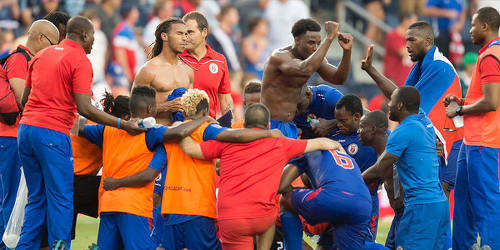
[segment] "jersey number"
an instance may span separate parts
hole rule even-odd
[[[332,154],[337,165],[338,165],[345,169],[353,169],[354,167],[354,165],[352,161],[348,156],[340,154],[336,151],[334,150],[330,150],[330,151]]]

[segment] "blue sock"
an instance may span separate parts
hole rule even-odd
[[[283,235],[284,233],[284,241],[286,250],[291,250],[302,249],[302,242],[303,228],[302,223],[298,215],[288,211],[280,213]]]

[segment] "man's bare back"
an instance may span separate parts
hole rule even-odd
[[[172,125],[172,117],[170,113],[183,110],[179,98],[171,101],[167,101],[168,95],[176,88],[182,87],[187,88],[192,88],[194,79],[194,73],[191,67],[185,63],[180,59],[173,65],[165,61],[160,59],[160,57],[154,57],[143,66],[140,69],[134,81],[134,85],[144,85],[152,87],[156,90],[157,94],[156,96],[157,102],[157,116],[156,118],[157,122],[163,125]]]
[[[329,21],[325,23],[326,36],[322,43],[319,31],[308,31],[296,37],[294,45],[280,49],[274,51],[266,63],[263,76],[261,98],[262,103],[266,105],[270,111],[271,115],[271,119],[285,122],[289,122],[293,120],[297,111],[297,105],[299,101],[302,89],[312,74],[318,72],[323,79],[334,84],[342,84],[347,77],[350,65],[350,52],[352,45],[352,36],[349,34],[338,34],[339,23]],[[325,57],[331,43],[336,36],[339,35],[339,43],[344,50],[344,55],[338,69],[334,66],[328,63]]]

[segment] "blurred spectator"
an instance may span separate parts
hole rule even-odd
[[[213,27],[218,26],[218,22],[217,17],[220,13],[220,1],[214,0],[205,0],[200,2],[202,3],[198,6],[197,11],[203,14],[207,20],[211,27]]]
[[[194,11],[200,6],[201,0],[175,0],[175,5],[174,3],[175,8],[174,15],[177,17],[181,18],[186,14],[192,11]]]
[[[18,0],[3,0],[1,1],[0,2],[0,28],[11,30],[18,28],[19,24],[17,20],[20,18],[20,10],[18,2]]]
[[[248,36],[250,32],[248,25],[251,18],[258,17],[263,17],[266,7],[270,0],[240,0],[235,3],[235,7],[236,7],[240,16],[239,25],[241,29],[242,35],[244,37]]]
[[[15,46],[14,43],[14,36],[13,32],[8,30],[3,30],[5,31],[0,31],[0,59],[8,55]]]
[[[386,35],[385,43],[384,70],[384,75],[391,79],[397,86],[402,86],[404,83],[414,63],[410,60],[406,47],[406,39],[405,37],[406,31],[411,24],[417,21],[417,17],[416,14],[410,13],[405,13],[400,16],[400,24]]]
[[[120,12],[123,19],[114,29],[112,39],[112,54],[113,58],[112,67],[116,68],[120,68],[127,81],[127,84],[120,84],[112,86],[114,95],[128,95],[129,88],[135,76],[136,58],[136,52],[139,47],[133,28],[139,17],[139,12],[137,6],[130,2],[124,2],[121,6]],[[114,69],[119,71],[118,69]]]
[[[105,80],[106,56],[108,52],[108,42],[106,37],[104,33],[101,29],[101,22],[97,13],[96,9],[87,9],[80,14],[89,19],[93,24],[95,32],[94,37],[94,42],[92,48],[91,53],[87,55],[92,65],[93,73],[93,84],[92,88],[93,96],[98,100],[103,99],[106,91],[111,93],[111,90]]]
[[[478,53],[474,52],[469,52],[465,54],[462,65],[463,65],[463,69],[459,72],[462,93],[462,97],[465,97],[466,94],[471,81],[476,62],[478,58]]]
[[[266,5],[265,17],[269,25],[269,34],[270,46],[272,50],[283,47],[292,45],[294,41],[290,31],[295,22],[303,18],[308,18],[310,15],[308,6],[301,0],[272,0]]]
[[[63,12],[57,11],[53,11],[46,15],[43,19],[47,20],[54,24],[58,29],[59,33],[59,39],[58,43],[65,39],[66,35],[66,25],[70,18],[71,17],[67,14]]]
[[[406,13],[414,13],[418,15],[420,15],[422,14],[426,4],[427,0],[406,0],[402,1],[398,1],[399,7],[399,14],[402,15]]]
[[[251,73],[255,75],[258,79],[262,79],[264,69],[264,65],[267,59],[271,54],[271,49],[267,38],[268,32],[268,26],[267,21],[263,18],[259,17],[255,17],[250,20],[248,24],[251,34],[242,40],[242,54],[244,58],[245,68],[245,73]]]
[[[162,21],[171,16],[173,16],[174,10],[173,0],[156,0],[153,9],[153,18],[148,22],[144,28],[143,33],[143,38],[142,40],[144,45],[148,48],[154,43],[155,39],[155,35],[154,35],[156,28],[160,23]],[[150,48],[147,52],[149,53]]]
[[[426,7],[423,14],[433,18],[431,23],[435,30],[435,44],[446,57],[449,57],[449,49],[451,41],[451,35],[455,33],[459,33],[464,25],[466,17],[465,5],[464,0],[428,0]]]
[[[226,57],[228,63],[228,67],[230,72],[237,72],[241,71],[242,67],[241,67],[235,46],[236,41],[231,38],[234,37],[233,28],[237,25],[239,20],[239,16],[237,11],[235,7],[230,5],[226,5],[221,8],[219,16],[219,26],[214,27],[213,32],[207,36],[207,44],[213,49],[218,52],[222,54]]]
[[[382,21],[385,21],[385,18],[384,5],[390,4],[391,0],[363,0],[364,5],[367,12]],[[382,31],[373,23],[368,21],[367,26],[365,33],[365,36],[373,41],[377,42],[377,43],[381,42],[382,38]]]
[[[80,14],[84,9],[84,8],[86,1],[84,0],[63,0],[63,4],[62,9],[71,16],[76,16]]]
[[[102,0],[102,3],[96,8],[100,21],[101,19],[101,29],[105,34],[108,41],[111,41],[112,34],[116,26],[121,20],[121,18],[117,11],[121,9],[120,8],[122,0]]]
[[[52,12],[57,11],[59,8],[59,0],[41,0],[42,6],[41,11],[37,14],[33,13],[34,20],[38,20],[43,18],[48,14]]]

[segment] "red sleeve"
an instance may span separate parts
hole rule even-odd
[[[490,83],[500,83],[500,62],[497,58],[492,55],[491,55],[484,57],[481,61],[479,67],[481,79],[480,80],[481,84]]]
[[[86,57],[76,62],[80,62],[75,66],[75,62],[71,62],[71,65],[74,65],[75,68],[72,75],[73,93],[84,94],[91,94],[91,87],[93,80],[93,72],[91,64],[89,60]]]
[[[27,62],[25,57],[20,53],[15,53],[8,58],[5,63],[7,75],[7,79],[18,78],[25,80],[26,80],[27,76],[28,68],[28,62]]]
[[[282,137],[278,139],[280,139],[283,146],[282,148],[284,149],[285,153],[288,157],[288,159],[292,159],[301,156],[304,152],[306,148],[307,144],[307,140],[293,139],[286,137]]]
[[[220,158],[223,149],[225,145],[225,143],[214,140],[209,140],[201,143],[200,142],[200,147],[205,159],[209,160],[212,159]]]
[[[218,93],[221,94],[227,94],[231,92],[231,85],[230,81],[229,72],[226,59],[224,58],[223,58],[224,63],[223,68],[223,74],[224,74],[220,84],[219,83]]]

